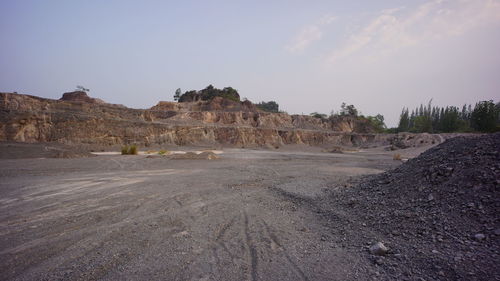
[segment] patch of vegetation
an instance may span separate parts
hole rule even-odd
[[[161,150],[157,153],[160,155],[164,155],[169,154],[169,151],[167,150],[163,150],[165,149]]]
[[[321,119],[327,119],[327,115],[325,114],[320,113],[316,112],[312,112],[314,113],[310,113],[310,116]]]
[[[279,110],[279,106],[277,102],[273,101],[266,102],[262,101],[262,102],[256,104],[256,107],[259,109],[268,112],[277,113],[281,112]]]
[[[201,100],[205,101],[209,101],[217,97],[221,97],[233,101],[240,102],[240,96],[237,90],[231,87],[226,87],[222,89],[218,89],[213,86],[214,85],[210,85],[205,88],[199,91],[194,90],[188,91],[182,94],[180,89],[177,89],[174,95],[174,100],[181,102],[192,102]]]
[[[127,155],[129,150],[129,148],[126,144],[125,146],[122,146],[121,150],[121,154],[123,155]]]
[[[358,111],[353,104],[349,105],[347,105],[344,101],[341,105],[341,109],[339,115],[344,116],[358,116]]]
[[[86,93],[90,91],[90,89],[84,87],[79,85],[76,86],[76,91],[81,91],[86,92]]]
[[[129,148],[128,154],[131,155],[137,155],[138,153],[138,149],[136,145],[131,145]]]
[[[366,121],[367,120],[377,133],[382,133],[387,132],[388,128],[387,130],[384,120],[384,116],[380,114],[375,115],[377,116],[366,116],[368,117],[361,116],[362,119],[363,117]]]
[[[124,146],[122,146],[121,153],[123,155],[137,155],[138,153],[138,149],[136,145],[129,145],[131,146],[126,145]]]
[[[384,116],[380,114],[373,116],[366,116],[362,115],[358,109],[354,105],[350,105],[342,102],[340,111],[336,114],[333,110],[331,113],[330,118],[334,118],[337,116],[349,116],[355,118],[359,120],[363,120],[371,126],[375,132],[380,133],[384,133],[388,130],[385,124]]]

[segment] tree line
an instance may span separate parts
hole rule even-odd
[[[481,101],[475,104],[475,106],[470,105],[463,105],[461,109],[455,106],[445,106],[447,107],[432,106],[432,100],[426,105],[422,104],[410,112],[408,108],[403,108],[400,117],[399,123],[396,132],[434,133],[465,132],[494,132],[500,130],[500,102],[496,104],[491,100],[487,101]]]

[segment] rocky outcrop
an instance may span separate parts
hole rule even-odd
[[[46,99],[33,96],[10,93],[0,93],[0,141],[37,142],[58,142],[68,144],[83,144],[104,146],[134,143],[145,146],[169,144],[184,145],[219,145],[245,147],[259,146],[276,147],[288,144],[304,144],[313,146],[332,145],[349,145],[390,144],[388,135],[373,134],[370,127],[365,121],[352,118],[320,119],[308,116],[259,112],[247,104],[223,100],[216,98],[211,101],[201,101],[190,103],[181,103],[161,102],[150,109],[133,109],[97,101],[86,95],[66,93],[61,100]]]
[[[93,103],[104,104],[105,102],[99,99],[89,97],[86,92],[82,91],[73,91],[75,92],[70,92],[64,93],[60,100],[65,101],[73,101],[78,102]]]
[[[249,101],[245,101],[241,102],[224,99],[220,97],[216,97],[209,101],[204,101],[200,100],[193,102],[172,102],[160,101],[157,105],[152,107],[151,110],[156,111],[179,111],[183,112],[192,111],[214,111],[237,112],[241,111],[246,112],[257,112],[257,107]]]

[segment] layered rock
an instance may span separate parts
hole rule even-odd
[[[0,93],[0,141],[37,142],[59,142],[69,144],[84,144],[105,146],[133,143],[146,146],[167,144],[184,145],[218,145],[246,147],[259,146],[270,146],[277,147],[287,144],[303,144],[315,146],[328,145],[361,145],[373,143],[386,144],[390,142],[387,135],[373,134],[370,126],[366,121],[347,117],[324,120],[308,116],[261,112],[252,107],[251,103],[242,103],[216,98],[211,101],[201,101],[190,103],[181,103],[161,102],[150,109],[132,109],[121,106],[108,104],[80,94],[67,94],[60,100],[45,99],[33,96],[10,93]]]

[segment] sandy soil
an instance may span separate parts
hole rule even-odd
[[[307,204],[297,203],[293,196],[314,199],[325,195],[328,190],[340,186],[348,185],[351,179],[368,174],[379,173],[402,164],[392,159],[393,152],[376,149],[340,154],[313,151],[301,152],[297,150],[273,151],[241,149],[225,149],[218,160],[177,160],[166,158],[148,158],[144,155],[133,156],[111,155],[74,159],[0,159],[0,280],[272,280],[380,280],[377,265],[367,258],[367,248],[348,249],[332,240],[332,225]],[[420,151],[407,151],[408,157]]]

